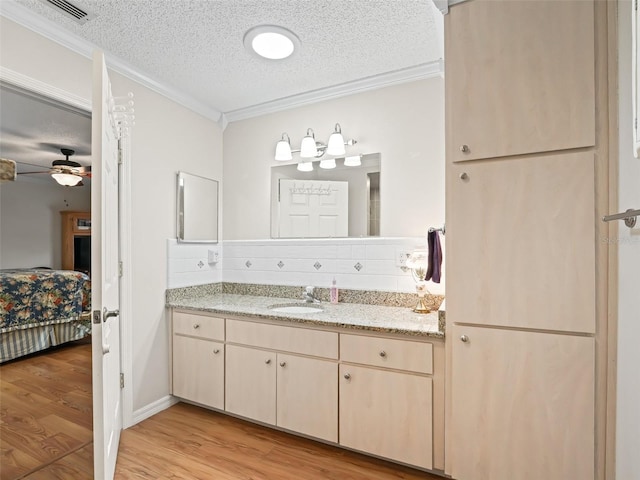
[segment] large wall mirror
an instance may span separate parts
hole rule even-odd
[[[345,158],[335,158],[335,167],[328,169],[320,168],[320,161],[313,161],[313,171],[303,172],[297,170],[297,164],[278,165],[271,168],[271,238],[330,238],[380,236],[380,184],[381,168],[380,153],[362,155],[358,166],[345,165]]]
[[[218,181],[204,177],[178,171],[177,178],[177,238],[179,242],[202,243],[218,243]]]

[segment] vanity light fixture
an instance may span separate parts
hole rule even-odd
[[[263,58],[270,60],[282,60],[291,56],[300,45],[300,41],[294,33],[287,29],[279,26],[271,25],[259,25],[248,30],[245,34],[243,41],[246,49],[251,53]]]
[[[316,141],[314,131],[310,128],[307,129],[306,135],[302,138],[300,149],[292,150],[291,147],[290,139],[287,133],[283,133],[280,140],[276,143],[275,158],[276,161],[287,161],[292,160],[292,153],[299,153],[301,158],[320,158],[326,153],[332,156],[340,156],[346,153],[345,146],[353,146],[358,142],[354,139],[344,140],[341,130],[340,124],[336,123],[334,130],[330,136],[327,144]],[[335,168],[335,159],[321,162],[321,168]],[[360,156],[346,158],[357,158],[357,162],[353,166],[360,164]],[[350,166],[346,162],[345,165]]]

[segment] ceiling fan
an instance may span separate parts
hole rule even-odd
[[[36,174],[49,173],[60,185],[67,186],[81,186],[85,185],[82,181],[83,177],[91,178],[91,166],[82,166],[82,165],[69,159],[70,156],[74,155],[75,151],[71,149],[62,148],[61,153],[66,157],[63,161],[62,159],[53,161],[50,169],[45,171],[27,172],[21,172],[18,174]]]

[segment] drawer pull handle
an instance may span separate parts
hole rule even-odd
[[[214,354],[218,354],[220,351],[219,349],[214,349],[213,352]]]
[[[385,351],[384,350],[379,352],[380,357],[385,358],[387,355]]]
[[[462,335],[460,338],[460,340],[464,343],[468,343],[469,341],[469,337],[466,335]]]
[[[460,151],[463,153],[469,153],[470,149],[469,149],[468,145],[464,144],[460,146]]]
[[[266,359],[265,362],[265,364],[269,365],[271,363],[271,359]]]
[[[346,380],[350,380],[351,378],[351,377],[350,373],[346,373],[345,372],[344,377]]]
[[[466,172],[462,172],[459,176],[460,179],[463,180],[467,180],[469,178],[467,173]]]
[[[196,329],[200,328],[200,325],[199,324],[195,324],[194,323],[193,328]]]
[[[284,362],[280,362],[280,366],[283,367],[287,366],[286,365],[286,362],[282,361]]]

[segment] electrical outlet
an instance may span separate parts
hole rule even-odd
[[[403,249],[397,249],[396,252],[396,266],[401,268],[406,267],[406,262],[412,251]]]
[[[219,254],[218,250],[208,250],[208,262],[209,264],[213,264],[218,263],[219,259]]]

